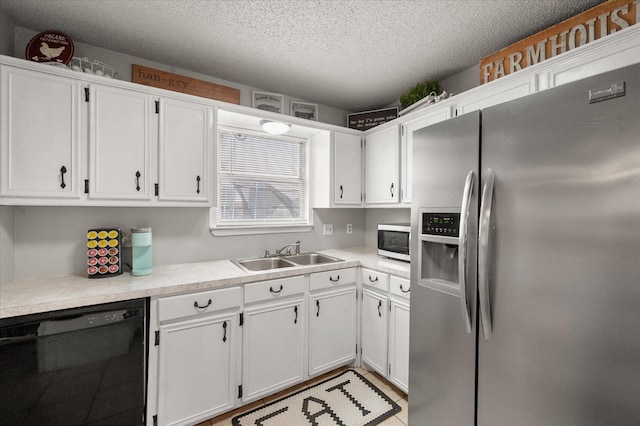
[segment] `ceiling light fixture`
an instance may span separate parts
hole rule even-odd
[[[284,123],[275,121],[265,120],[260,120],[260,126],[268,133],[276,135],[280,135],[286,133],[290,129],[291,125]]]

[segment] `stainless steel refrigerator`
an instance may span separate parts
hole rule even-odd
[[[413,184],[411,265],[412,297],[410,339],[409,418],[410,426],[591,425],[640,425],[640,64],[545,91],[415,131],[413,137]]]

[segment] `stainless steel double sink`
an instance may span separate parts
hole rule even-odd
[[[261,272],[276,269],[294,267],[314,265],[340,262],[344,260],[314,252],[293,255],[272,257],[266,257],[242,259],[236,259],[231,261],[246,272]]]

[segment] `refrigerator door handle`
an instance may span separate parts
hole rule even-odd
[[[474,181],[474,172],[470,171],[467,175],[465,183],[462,202],[459,234],[458,257],[459,279],[461,304],[467,333],[471,334],[471,324],[469,307],[467,299],[466,284],[467,241],[467,236],[469,212]]]
[[[482,196],[479,223],[478,270],[478,282],[480,315],[482,322],[483,333],[486,341],[492,337],[492,326],[489,287],[489,237],[492,208],[493,195],[495,180],[495,174],[491,169],[487,169],[485,179]]]

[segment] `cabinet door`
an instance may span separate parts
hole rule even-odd
[[[236,317],[238,313],[212,316],[160,326],[158,412],[158,422],[162,425],[186,425],[210,418],[216,414],[232,408],[235,402]]]
[[[335,204],[347,204],[360,206],[361,202],[362,188],[362,154],[361,137],[355,135],[343,134],[336,131],[335,136],[334,165],[335,163],[335,183],[334,200]]]
[[[355,288],[353,288],[337,292],[325,293],[318,295],[313,295],[310,300],[309,351],[309,374],[312,375],[332,369],[354,359],[356,339]]]
[[[152,189],[155,178],[155,167],[152,169],[152,159],[155,155],[154,138],[158,138],[152,127],[152,122],[157,120],[154,110],[154,99],[149,95],[139,92],[106,86],[92,85],[90,89],[90,188],[89,197],[99,199],[151,200]]]
[[[362,314],[362,320],[361,324],[362,332],[362,360],[381,374],[387,377],[387,350],[388,302],[387,296],[365,289],[363,291]]]
[[[398,126],[393,126],[381,131],[366,135],[365,156],[366,160],[365,169],[365,176],[366,204],[398,203],[399,199],[399,154],[400,150],[399,141],[399,130]]]
[[[242,370],[243,384],[243,402],[251,401],[292,385],[302,380],[304,376],[304,361],[303,356],[305,327],[304,323],[303,300],[299,299],[282,303],[265,305],[256,308],[246,309],[244,313],[243,336],[243,366]]]
[[[401,202],[406,203],[410,203],[412,198],[412,179],[413,171],[412,154],[413,148],[414,132],[433,124],[443,121],[452,117],[452,106],[446,106],[432,105],[426,113],[421,113],[419,118],[416,118],[402,125],[401,156]]]
[[[201,104],[181,101],[163,97],[160,101],[159,134],[159,200],[176,201],[190,201],[207,203],[211,201],[213,184],[211,173],[213,153],[214,117],[213,107]]]
[[[81,120],[80,108],[81,102],[81,84],[76,80],[5,66],[1,66],[1,80],[0,153],[2,173],[0,177],[2,197],[14,197],[25,200],[32,199],[62,198],[77,199],[82,195],[81,146],[80,132]]]
[[[404,392],[408,392],[409,358],[409,304],[391,299],[391,305],[389,327],[389,379]]]

